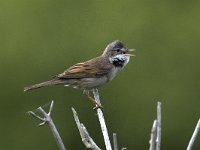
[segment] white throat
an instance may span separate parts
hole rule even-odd
[[[109,59],[110,63],[111,63],[117,66],[119,63],[119,67],[123,67],[122,68],[126,66],[128,63],[130,59],[130,56],[126,56],[123,54],[119,54],[113,57],[110,57]]]

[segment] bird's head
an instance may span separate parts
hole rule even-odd
[[[126,56],[131,55],[129,56],[133,56],[135,55],[128,54],[130,52],[135,50],[136,49],[132,49],[125,47],[125,46],[121,41],[117,40],[114,41],[108,44],[104,51],[102,55],[105,56],[111,57],[121,54],[127,54]]]
[[[127,63],[125,65],[127,64],[131,56],[136,56],[128,53],[135,50],[136,49],[131,49],[126,47],[121,41],[117,40],[116,40],[114,41],[109,44],[108,44],[103,53],[102,56],[108,57],[112,64],[112,59],[113,60],[114,60],[113,62],[116,62],[117,60],[121,61],[119,60],[123,60]]]

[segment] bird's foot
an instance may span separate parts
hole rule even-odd
[[[88,99],[96,106],[92,109],[96,111],[97,109],[101,109],[103,112],[103,106],[95,101],[95,99],[89,95],[89,91],[88,90],[84,90],[83,93],[83,94],[87,95]]]
[[[101,109],[103,112],[103,106],[100,104],[96,103],[95,107],[93,107],[93,110],[97,111],[97,109]]]

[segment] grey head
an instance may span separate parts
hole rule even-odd
[[[112,57],[119,54],[124,54],[128,52],[128,48],[126,48],[124,44],[120,41],[118,40],[116,40],[108,44],[104,51],[102,55],[105,56]]]
[[[129,62],[130,56],[135,56],[127,53],[131,51],[134,51],[134,49],[127,48],[121,41],[117,40],[114,41],[109,44],[108,44],[103,53],[102,56],[107,57],[109,58],[110,62],[116,66],[117,67],[123,67]]]

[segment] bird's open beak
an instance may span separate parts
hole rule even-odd
[[[137,49],[129,49],[128,47],[127,52],[132,52],[136,50]],[[123,55],[127,56],[135,56],[135,55],[127,53]]]
[[[124,56],[134,56],[136,55],[130,54],[124,54]]]
[[[131,52],[137,50],[135,49],[128,49],[127,51]]]

